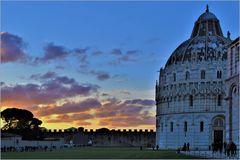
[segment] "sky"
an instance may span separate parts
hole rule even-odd
[[[202,2],[180,1],[150,1],[128,2],[94,1],[90,2],[78,1],[40,1],[36,2],[30,1],[1,1],[1,8],[1,110],[12,107],[24,108],[33,112],[35,116],[43,121],[42,126],[51,129],[65,129],[71,127],[82,127],[90,129],[95,129],[105,127],[115,129],[155,129],[155,111],[154,90],[160,67],[163,67],[175,48],[190,37],[195,22],[200,15],[205,12],[206,5],[209,4],[209,10],[217,16],[225,36],[229,30],[233,40],[239,35],[239,1],[206,1]]]

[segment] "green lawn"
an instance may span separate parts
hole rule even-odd
[[[85,147],[87,148],[67,149],[66,149],[50,151],[26,152],[14,152],[2,153],[1,156],[2,159],[193,159],[194,157],[184,155],[180,154],[177,154],[173,151],[153,151],[148,149],[144,149],[141,151],[137,148],[123,148],[95,147]]]

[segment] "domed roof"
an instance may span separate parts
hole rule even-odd
[[[209,12],[208,5],[206,11],[206,12],[201,15],[195,23],[192,33],[191,37],[187,40],[185,41],[177,47],[168,60],[165,66],[165,67],[173,64],[182,63],[186,61],[193,61],[214,60],[219,60],[217,59],[225,60],[227,57],[227,45],[229,44],[230,40],[229,38],[225,38],[222,33],[221,27],[217,18],[213,13]]]
[[[217,17],[212,13],[210,12],[206,12],[201,15],[200,16],[198,19],[198,21],[202,21],[211,20],[218,20]]]
[[[214,20],[218,21],[217,17],[212,13],[210,12],[209,11],[208,5],[207,5],[205,13],[201,14],[199,17],[197,21],[201,21]]]
[[[169,66],[173,64],[183,63],[188,61],[189,62],[198,62],[210,60],[210,61],[215,60],[226,60],[227,56],[227,46],[229,43],[229,39],[223,37],[213,36],[203,37],[205,36],[197,36],[197,37],[190,39],[187,40],[178,46],[167,61],[166,66]]]

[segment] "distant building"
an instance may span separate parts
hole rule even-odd
[[[35,147],[43,147],[47,146],[49,148],[55,147],[56,148],[60,148],[64,146],[64,142],[62,138],[57,138],[59,139],[54,138],[41,140],[22,140],[22,136],[10,133],[4,133],[6,132],[2,133],[1,134],[1,149],[5,147],[13,147],[17,149],[28,146]]]
[[[239,142],[240,134],[240,118],[239,89],[239,75],[240,71],[239,60],[239,37],[233,41],[229,46],[228,50],[228,54],[227,75],[226,83],[227,91],[227,96],[226,101],[227,99],[226,116],[226,139],[228,142],[232,141],[236,143],[239,149],[240,145],[239,147],[240,140]]]
[[[175,149],[189,143],[191,149],[208,149],[212,143],[222,143],[228,140],[225,128],[229,118],[225,116],[226,108],[229,106],[224,99],[228,93],[227,94],[225,80],[227,77],[227,58],[228,46],[231,42],[229,32],[226,38],[223,35],[219,20],[207,7],[205,12],[198,18],[194,25],[190,38],[178,46],[167,61],[165,67],[160,69],[159,80],[156,85],[156,103],[157,107],[156,124],[156,144],[160,146],[160,148],[170,148]],[[239,116],[239,111],[234,116]],[[240,96],[236,95],[236,100]],[[239,124],[233,124],[238,126],[239,129]]]

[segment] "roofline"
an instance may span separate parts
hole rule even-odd
[[[238,41],[239,41],[239,37],[238,37],[230,43],[230,46],[234,44]]]

